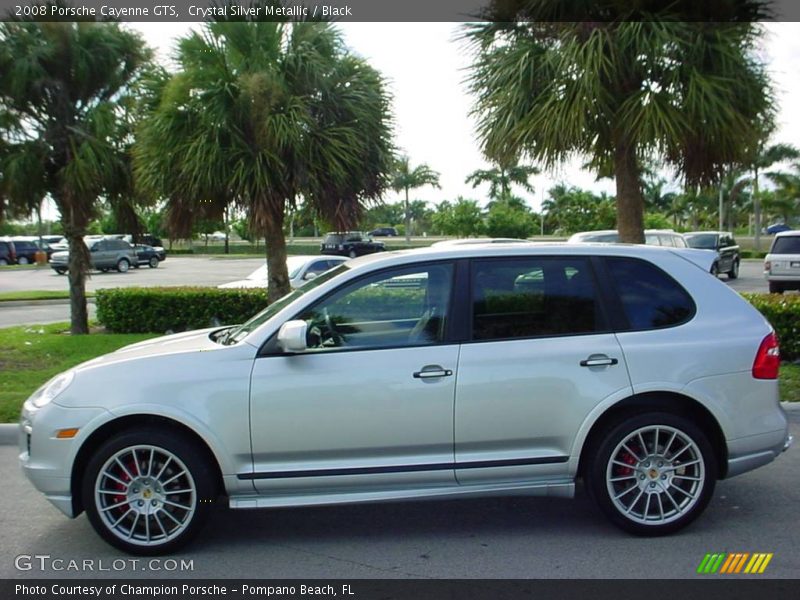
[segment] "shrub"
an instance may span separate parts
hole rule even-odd
[[[753,306],[759,310],[770,323],[777,333],[780,342],[781,354],[781,359],[790,361],[800,358],[800,295],[785,295],[749,293],[743,295]]]
[[[267,306],[267,294],[265,289],[223,289],[199,287],[172,287],[168,288],[129,288],[101,289],[96,292],[97,319],[110,331],[124,333],[156,333],[175,332],[243,322]]]

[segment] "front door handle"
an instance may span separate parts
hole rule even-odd
[[[618,364],[618,359],[609,357],[603,354],[594,354],[585,359],[580,362],[580,366],[584,367],[607,366],[614,365]]]
[[[437,378],[450,376],[453,374],[452,370],[445,369],[438,365],[427,365],[419,371],[413,373],[413,377],[419,379]]]

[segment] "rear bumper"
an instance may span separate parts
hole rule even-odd
[[[793,443],[793,436],[789,435],[787,429],[766,434],[729,442],[729,458],[727,464],[726,479],[755,469],[770,463],[781,454],[790,448]],[[771,447],[753,451],[753,445],[771,444]],[[750,452],[740,453],[736,450],[744,447],[750,447]]]

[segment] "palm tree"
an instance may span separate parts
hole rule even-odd
[[[433,170],[426,164],[421,164],[412,169],[410,165],[410,160],[406,155],[396,160],[391,186],[394,191],[399,192],[404,191],[405,235],[406,243],[410,243],[410,236],[411,218],[409,208],[409,191],[427,185],[437,188],[439,188],[439,173]]]
[[[489,21],[465,26],[465,37],[474,56],[468,81],[475,98],[474,110],[484,153],[494,161],[522,156],[550,168],[576,155],[585,156],[600,174],[613,173],[616,181],[617,218],[621,241],[643,243],[642,169],[647,160],[656,160],[679,171],[689,187],[714,182],[725,165],[741,163],[774,114],[767,71],[755,52],[761,29],[755,22],[766,10],[766,0],[727,4],[712,17],[705,4],[680,0],[660,9],[656,3],[629,3],[622,0],[562,2],[558,0],[494,0],[484,16]]]
[[[778,163],[800,158],[800,151],[792,145],[786,144],[775,144],[768,146],[759,145],[754,157],[746,163],[752,170],[753,175],[752,182],[752,191],[755,235],[754,236],[754,245],[756,251],[760,251],[761,221],[761,212],[759,188],[759,173]]]
[[[88,250],[82,239],[100,196],[110,190],[124,166],[124,158],[119,153],[118,137],[121,133],[119,108],[123,98],[149,61],[151,54],[139,36],[115,23],[63,22],[56,23],[0,22],[0,112],[8,113],[12,118],[2,120],[4,126],[0,133],[8,146],[4,163],[15,167],[6,174],[6,187],[10,194],[21,193],[29,183],[32,190],[23,194],[29,200],[34,195],[48,193],[57,206],[69,245],[69,278],[71,313],[71,333],[88,334],[85,285],[89,262]]]
[[[231,203],[246,210],[251,229],[265,238],[269,274],[268,295],[273,301],[290,291],[283,228],[286,211],[300,200],[334,226],[344,229],[353,227],[365,204],[380,197],[388,182],[392,158],[390,104],[382,77],[363,60],[349,53],[340,34],[330,23],[250,22],[214,22],[180,40],[177,61],[181,70],[161,85],[161,101],[140,129],[136,152],[136,171],[141,185],[168,199],[169,223],[174,234],[189,232],[194,218],[205,213],[221,216]]]
[[[474,188],[483,183],[490,183],[489,196],[494,200],[508,200],[511,195],[511,185],[517,185],[530,193],[534,193],[534,187],[528,182],[531,176],[539,174],[539,170],[535,167],[515,164],[498,164],[497,166],[487,170],[476,170],[468,175],[465,182],[471,183]]]

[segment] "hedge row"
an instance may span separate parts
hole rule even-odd
[[[96,292],[97,317],[107,330],[120,333],[156,333],[177,332],[219,325],[242,323],[267,306],[267,294],[265,289],[224,289],[197,287],[150,287],[146,288],[127,288],[101,289]]]
[[[747,293],[742,295],[761,312],[774,328],[780,341],[781,356],[783,360],[792,361],[800,358],[800,295],[761,294],[757,293]]]

